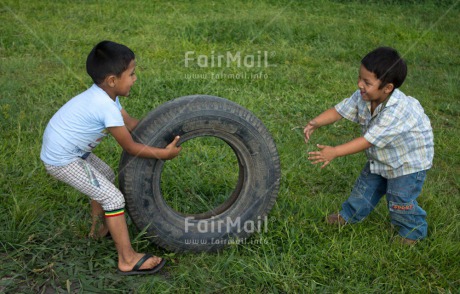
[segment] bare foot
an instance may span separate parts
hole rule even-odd
[[[328,224],[335,225],[345,225],[347,223],[345,219],[339,214],[338,213],[336,214],[332,214],[328,216],[327,215],[326,221]]]
[[[401,245],[412,246],[416,244],[418,240],[415,240],[402,237],[399,237],[398,239],[398,243],[403,244]]]
[[[98,224],[100,225],[96,225],[92,224],[94,225],[92,226],[89,234],[88,237],[94,239],[100,239],[106,236],[109,232],[108,228],[104,225]],[[97,229],[95,228],[98,227]]]

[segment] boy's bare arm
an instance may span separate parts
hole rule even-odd
[[[121,111],[122,115],[125,125],[129,131],[130,133],[136,127],[139,121],[136,119],[132,117],[123,109]]]
[[[118,127],[109,127],[108,130],[117,141],[123,149],[127,151],[130,154],[134,156],[148,158],[153,158],[166,160],[171,159],[177,156],[181,150],[181,147],[177,147],[177,144],[180,137],[176,136],[172,142],[164,148],[159,148],[153,147],[138,143],[134,141],[126,126],[122,126]]]
[[[305,142],[308,143],[309,140],[312,133],[319,127],[331,124],[341,119],[342,117],[336,110],[335,108],[330,108],[319,115],[315,118],[310,121],[304,129],[305,138]]]
[[[320,167],[323,168],[327,165],[334,159],[338,157],[354,154],[369,148],[373,145],[367,141],[364,137],[360,137],[344,144],[333,147],[332,146],[316,145],[322,150],[318,151],[309,152],[309,156],[308,159],[314,164],[321,163],[325,163]]]

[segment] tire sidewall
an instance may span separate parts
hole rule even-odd
[[[120,165],[120,186],[125,194],[128,211],[138,229],[146,229],[147,235],[153,238],[154,242],[173,251],[214,251],[222,248],[233,239],[247,238],[252,233],[266,231],[266,215],[273,205],[279,188],[279,158],[273,140],[262,122],[246,109],[226,99],[210,96],[187,96],[168,102],[150,113],[146,118],[141,121],[133,133],[134,140],[147,145],[163,148],[177,135],[181,136],[180,143],[202,136],[213,136],[221,139],[231,146],[237,156],[242,174],[242,181],[241,189],[233,203],[224,211],[205,219],[193,219],[173,210],[165,201],[161,192],[161,172],[165,163],[161,160],[136,158],[124,153]]]

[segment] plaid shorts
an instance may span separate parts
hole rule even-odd
[[[56,166],[45,164],[45,167],[48,173],[55,178],[71,186],[99,203],[105,211],[111,211],[124,208],[125,204],[124,196],[118,188],[114,185],[115,175],[112,169],[103,161],[95,155],[91,153],[86,159],[79,158],[67,165],[63,166]]]

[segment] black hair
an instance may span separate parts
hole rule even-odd
[[[361,61],[361,64],[369,71],[375,74],[376,76],[381,82],[379,89],[381,89],[389,83],[393,84],[395,88],[399,88],[403,83],[406,77],[407,73],[407,66],[404,60],[400,56],[398,52],[394,49],[390,47],[379,47],[366,55]]]
[[[109,41],[102,41],[95,46],[88,55],[86,63],[86,68],[87,72],[95,84],[101,84],[108,75],[116,75],[118,78],[127,69],[131,61],[135,59],[133,51],[124,45]]]

